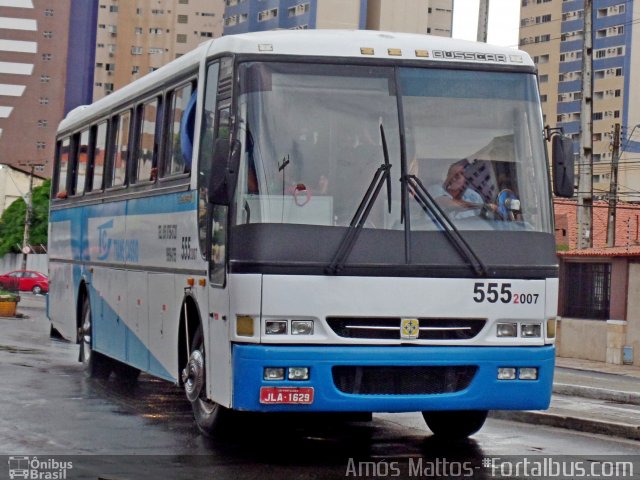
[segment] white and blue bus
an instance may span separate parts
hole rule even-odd
[[[478,430],[491,409],[546,409],[551,397],[558,276],[545,138],[534,64],[525,52],[436,37],[368,31],[277,31],[224,37],[209,42],[97,102],[71,111],[58,130],[49,231],[50,287],[48,314],[55,330],[80,345],[79,357],[92,377],[114,374],[130,381],[142,371],[180,385],[191,403],[198,428],[210,435],[227,422],[231,411],[288,412],[421,412],[435,435],[464,438]],[[572,194],[572,165],[560,141],[554,177],[558,194]]]

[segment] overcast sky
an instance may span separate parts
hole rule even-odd
[[[488,43],[516,48],[518,44],[519,14],[520,0],[490,0],[488,32]],[[454,0],[453,21],[453,38],[472,40],[477,40],[477,31],[479,0]]]

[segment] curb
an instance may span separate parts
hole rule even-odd
[[[616,391],[599,388],[575,385],[554,383],[553,386],[553,393],[556,394],[571,396],[598,400],[609,401],[617,403],[628,404],[640,406],[640,394],[622,391]]]
[[[569,417],[552,413],[545,411],[517,411],[497,410],[490,412],[489,417],[491,418],[543,425],[574,430],[583,432],[608,435],[635,440],[640,440],[640,426],[601,421],[590,419],[575,417]]]

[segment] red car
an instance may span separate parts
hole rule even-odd
[[[0,286],[9,289],[14,289],[17,281],[19,291],[31,291],[35,294],[47,293],[49,289],[49,281],[47,276],[39,272],[24,270],[17,270],[0,276]]]

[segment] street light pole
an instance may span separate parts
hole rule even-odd
[[[30,250],[29,244],[30,228],[32,209],[32,201],[33,179],[35,165],[31,165],[29,184],[29,188],[28,192],[26,196],[26,210],[25,215],[23,236],[22,249],[22,270],[27,270],[27,256]]]

